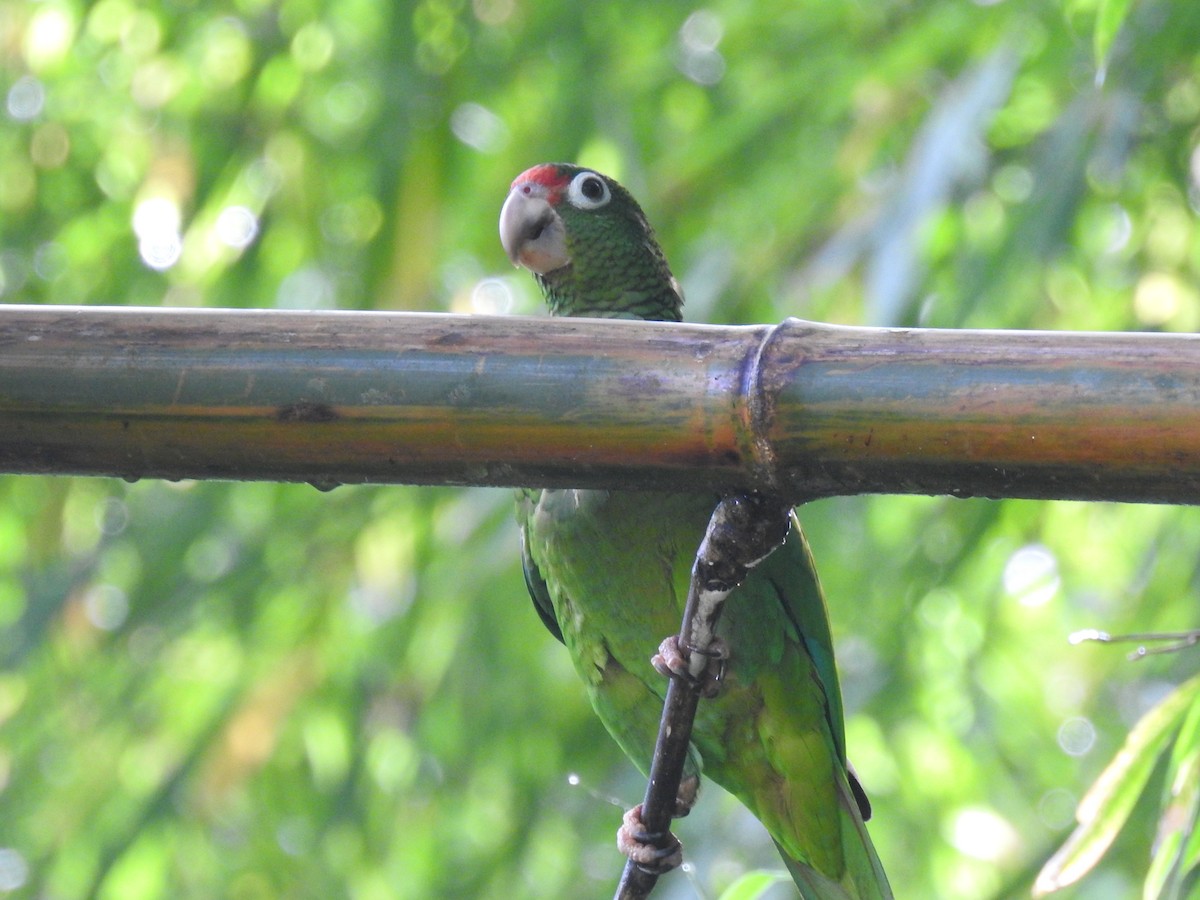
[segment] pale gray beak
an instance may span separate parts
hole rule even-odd
[[[523,266],[538,274],[545,274],[570,263],[565,240],[565,231],[561,218],[546,198],[547,190],[542,184],[526,182],[513,186],[501,210],[499,228],[502,245],[514,265]]]

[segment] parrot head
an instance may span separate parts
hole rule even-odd
[[[530,269],[541,286],[553,313],[563,315],[680,320],[683,296],[645,216],[633,197],[614,180],[594,171],[567,164],[540,164],[522,173],[513,182],[500,214],[500,241],[513,264]]]

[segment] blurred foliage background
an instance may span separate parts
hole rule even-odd
[[[1032,2],[685,2],[535,3],[512,0],[0,1],[0,302],[538,312],[532,279],[506,267],[495,224],[510,178],[537,161],[576,160],[616,175],[641,198],[686,289],[692,321],[773,322],[790,315],[857,324],[1192,331],[1199,325],[1200,4],[1182,0]],[[46,898],[606,897],[621,865],[612,846],[619,809],[641,797],[640,779],[593,719],[563,651],[541,627],[524,593],[508,491],[200,483],[0,478],[0,894]],[[872,831],[899,897],[1020,897],[1073,824],[1074,806],[1143,712],[1196,669],[1194,653],[1127,662],[1120,648],[1067,643],[1075,629],[1142,630],[1195,626],[1200,511],[1185,508],[878,497],[826,500],[801,510],[830,599],[847,701],[850,753],[876,805]],[[764,831],[711,785],[698,811],[679,824],[694,870],[663,882],[663,898],[713,897],[745,870],[779,867]],[[1098,870],[1062,897],[1133,897],[1147,869],[1161,775]]]

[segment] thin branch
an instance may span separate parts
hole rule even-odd
[[[0,311],[0,472],[297,481],[326,486],[357,482],[647,488],[728,492],[762,489],[798,502],[822,496],[877,492],[1200,503],[1200,336],[845,328],[790,320],[776,326],[732,327],[571,319],[528,319],[409,314],[1,306]]]
[[[1192,630],[1180,632],[1148,632],[1113,635],[1103,631],[1092,629],[1086,629],[1069,634],[1069,643],[1076,644],[1092,641],[1103,643],[1139,643],[1138,647],[1127,655],[1127,659],[1134,661],[1153,655],[1159,655],[1177,652],[1200,644],[1200,630]],[[1152,643],[1156,646],[1146,646]]]
[[[758,494],[740,494],[724,498],[715,509],[693,565],[690,585],[677,644],[684,654],[691,650],[686,674],[672,675],[666,696],[641,817],[646,832],[660,836],[657,845],[666,849],[672,840],[668,830],[676,808],[694,717],[708,677],[719,677],[719,673],[707,673],[710,666],[724,663],[706,652],[716,640],[716,626],[728,595],[745,580],[749,572],[785,540],[790,524],[791,505],[775,497]],[[616,894],[617,900],[638,900],[647,896],[659,877],[630,860],[626,865]]]

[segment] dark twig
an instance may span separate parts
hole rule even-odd
[[[724,661],[704,652],[715,643],[715,628],[727,595],[745,580],[749,572],[783,542],[790,526],[790,505],[775,497],[749,492],[726,497],[716,507],[695,559],[678,645],[689,661],[687,675],[672,675],[665,701],[646,794],[642,806],[642,821],[646,832],[656,838],[655,845],[668,850],[674,840],[669,831],[675,809],[698,701],[713,676],[706,671],[711,664],[724,665]],[[615,896],[619,900],[637,900],[648,896],[659,876],[629,860],[626,865]]]

